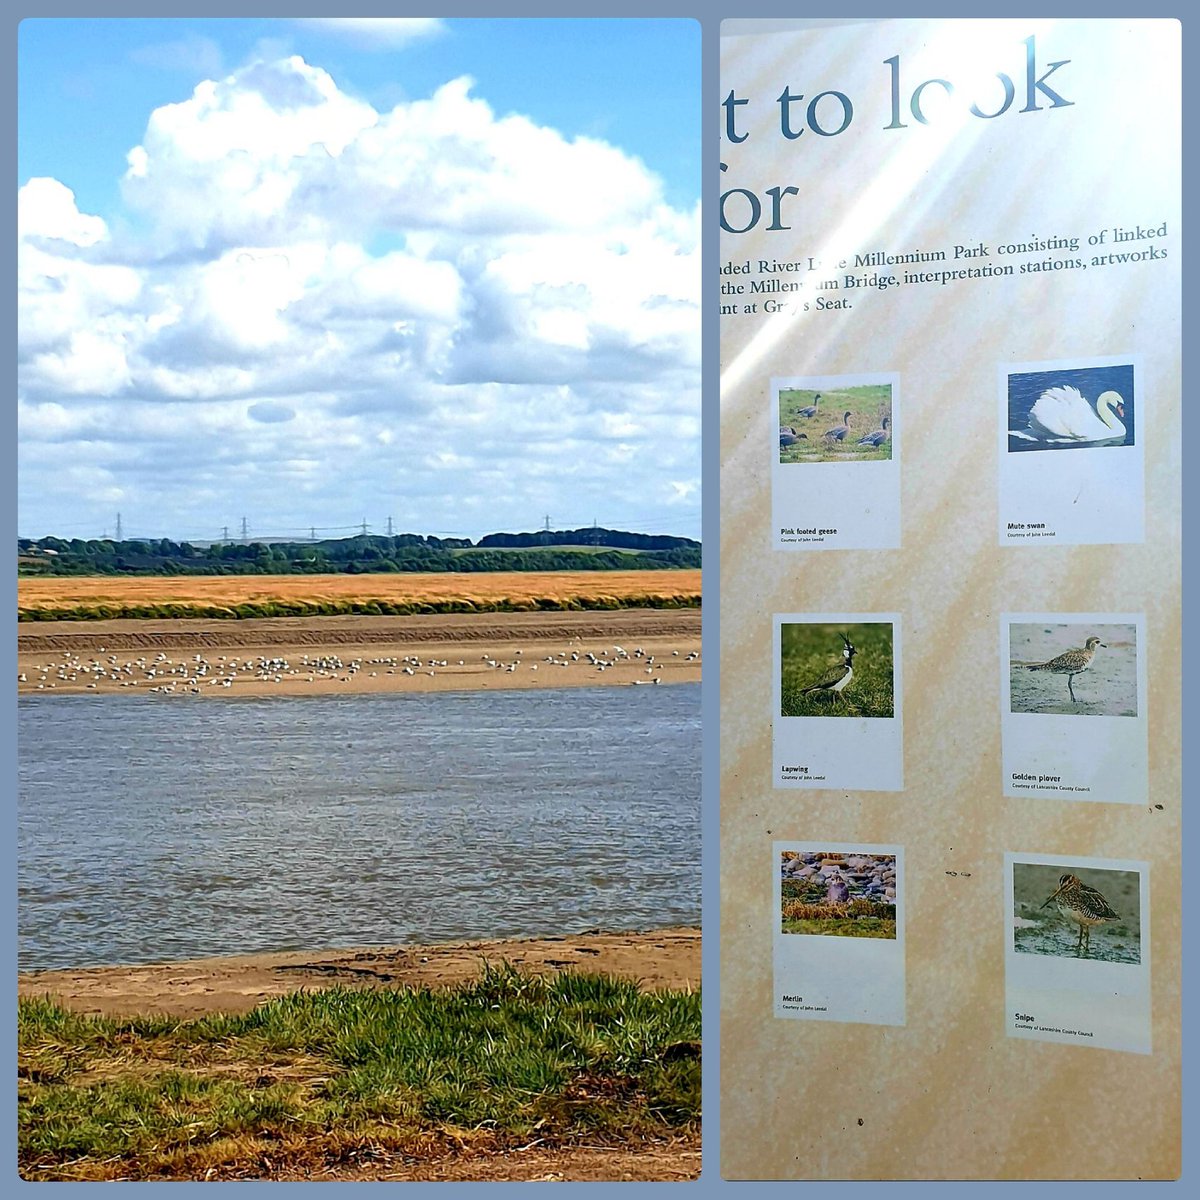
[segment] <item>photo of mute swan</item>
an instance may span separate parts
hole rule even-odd
[[[1134,444],[1135,377],[1132,364],[1010,374],[1008,378],[1008,448],[1010,452],[1130,446]]]

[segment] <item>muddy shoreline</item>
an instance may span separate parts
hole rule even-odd
[[[178,696],[238,696],[340,694],[700,682],[700,610],[625,609],[601,612],[495,613],[470,615],[293,617],[238,620],[121,620],[90,622],[40,622],[18,630],[18,694],[146,694]]]
[[[199,1017],[213,1012],[243,1012],[265,1001],[301,989],[355,987],[451,986],[477,977],[485,964],[509,963],[527,972],[550,973],[568,970],[610,974],[633,979],[650,989],[697,989],[700,985],[701,930],[691,927],[674,927],[644,932],[620,933],[589,930],[574,935],[422,945],[280,952],[143,965],[90,967],[21,972],[18,976],[19,997],[50,996],[74,1011],[119,1016],[160,1012],[179,1017]]]

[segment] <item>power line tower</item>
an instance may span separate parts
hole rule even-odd
[[[550,517],[548,513],[544,518],[544,525],[543,527],[546,532],[550,531]]]
[[[310,541],[314,542],[317,540],[315,534],[315,527],[310,527]]]
[[[116,541],[120,543],[123,539],[123,534],[122,517],[120,512],[118,512],[116,518]]]
[[[228,525],[222,526],[222,541],[226,543],[230,541],[229,534],[229,529]]]
[[[366,537],[368,533],[368,524],[364,516],[364,519],[361,525],[361,535]]]
[[[393,531],[393,519],[391,515],[387,519],[387,536],[390,538],[394,536]]]
[[[241,540],[245,543],[248,539],[248,526],[247,519],[244,515],[241,520]]]

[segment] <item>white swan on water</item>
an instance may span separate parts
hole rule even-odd
[[[1106,391],[1099,396],[1094,410],[1077,387],[1066,385],[1045,390],[1030,409],[1027,431],[1009,430],[1011,436],[1030,441],[1059,444],[1075,444],[1123,441],[1126,435],[1123,398],[1116,391]]]

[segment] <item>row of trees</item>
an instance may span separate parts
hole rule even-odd
[[[316,542],[221,542],[203,546],[171,541],[43,538],[18,541],[18,567],[21,574],[81,575],[104,574],[242,574],[529,571],[664,569],[701,566],[701,544],[685,538],[596,529],[570,531],[540,531],[536,534],[492,534],[473,544],[469,539],[403,534],[390,537],[370,535]]]

